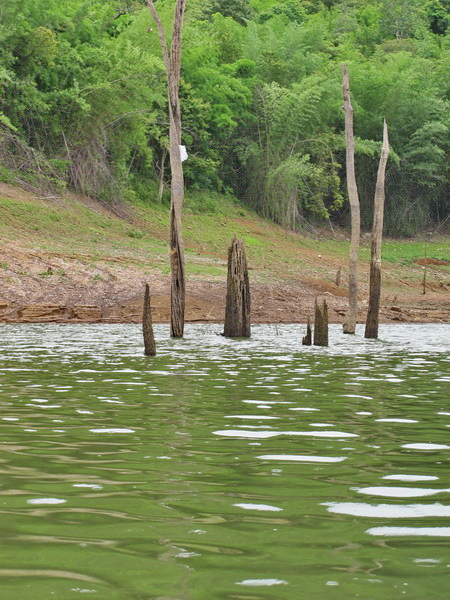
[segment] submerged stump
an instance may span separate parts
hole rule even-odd
[[[228,263],[227,286],[226,304],[224,330],[223,335],[227,337],[250,337],[250,331],[251,327],[250,320],[250,290],[245,248],[243,240],[238,239],[234,236],[228,252]]]
[[[306,334],[302,339],[302,345],[312,345],[312,330],[311,325],[310,318],[308,315],[307,320],[307,329]]]
[[[315,304],[315,312],[314,335],[314,345],[323,346],[328,346],[328,309],[327,304],[325,300],[322,301],[321,306],[318,302],[316,297]]]
[[[148,356],[152,356],[156,355],[156,346],[153,329],[151,312],[150,293],[149,284],[145,284],[144,306],[143,309],[143,326],[144,348],[144,354]]]

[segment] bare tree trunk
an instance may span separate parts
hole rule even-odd
[[[308,315],[307,320],[307,330],[306,334],[302,339],[302,345],[311,345],[312,343],[312,332],[310,318]]]
[[[223,335],[227,337],[250,337],[250,310],[251,304],[248,271],[246,258],[245,247],[243,240],[239,240],[234,236],[228,252],[228,264],[227,287],[226,306],[224,330]]]
[[[360,207],[356,180],[354,154],[355,145],[353,127],[353,110],[350,98],[349,77],[347,67],[343,64],[343,90],[345,121],[346,149],[346,162],[347,184],[348,195],[350,203],[351,215],[351,238],[349,256],[349,307],[343,327],[343,332],[352,334],[355,333],[357,319],[358,305],[357,297],[358,293],[357,267],[358,259],[358,252],[360,240]]]
[[[182,205],[184,198],[184,184],[183,171],[177,134],[173,122],[174,120],[171,113],[170,142],[171,184],[170,240],[171,282],[171,336],[176,338],[183,337],[184,329],[185,307],[185,290],[184,247],[182,236],[181,215]],[[168,112],[172,113],[171,107]]]
[[[156,346],[153,329],[152,323],[151,308],[151,300],[150,295],[149,284],[145,284],[144,306],[143,309],[143,326],[144,348],[144,354],[148,356],[152,356],[156,355]]]
[[[378,338],[379,311],[381,288],[381,251],[383,228],[385,193],[385,174],[389,151],[388,130],[386,122],[384,120],[383,131],[383,141],[377,177],[374,201],[374,208],[371,249],[370,284],[368,313],[367,314],[365,332],[365,338]]]
[[[171,337],[183,337],[184,329],[185,303],[185,285],[184,248],[181,225],[181,212],[184,199],[184,183],[183,170],[180,152],[181,136],[181,114],[179,98],[179,93],[181,62],[181,38],[186,0],[177,0],[175,10],[170,54],[164,29],[152,0],[147,0],[147,4],[157,26],[163,58],[168,78],[169,130],[169,150],[171,170],[171,202],[170,235],[171,287]]]
[[[322,305],[320,306],[316,297],[315,304],[315,312],[314,335],[314,345],[324,346],[328,346],[328,309],[327,304],[325,300],[322,301]]]

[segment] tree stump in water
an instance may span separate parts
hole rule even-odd
[[[378,338],[379,313],[381,292],[381,252],[383,228],[384,209],[385,197],[385,174],[389,153],[388,128],[385,120],[384,122],[383,131],[383,141],[377,177],[374,201],[374,209],[372,233],[369,296],[369,302],[366,320],[365,334],[365,338],[374,339]]]
[[[306,334],[302,339],[302,345],[311,345],[312,343],[312,332],[310,320],[310,318],[308,315],[307,320],[307,330]]]
[[[351,102],[349,76],[346,65],[343,65],[343,90],[345,121],[347,186],[348,196],[350,204],[351,224],[351,235],[349,255],[348,282],[349,304],[348,309],[343,327],[343,333],[350,334],[354,334],[356,328],[358,308],[358,279],[357,275],[358,255],[358,251],[360,243],[360,205],[355,170],[355,142],[353,124],[353,108]]]
[[[227,286],[226,305],[224,331],[223,335],[227,337],[250,337],[250,292],[248,272],[245,249],[244,240],[239,240],[234,236],[228,252],[228,263]]]
[[[182,137],[182,125],[179,94],[181,65],[182,37],[186,0],[176,0],[173,25],[171,36],[167,36],[162,22],[152,0],[147,0],[147,4],[157,27],[164,65],[166,70],[167,80],[169,123],[169,151],[171,175],[170,248],[171,274],[171,336],[175,338],[183,338],[185,315],[185,295],[184,250],[181,225],[181,213],[184,200],[184,176],[180,149]],[[167,38],[171,39],[169,48]]]
[[[322,305],[320,306],[316,297],[315,306],[315,312],[314,335],[314,345],[324,346],[328,346],[328,308],[325,300],[322,301]]]
[[[153,331],[152,322],[151,311],[150,294],[149,285],[145,284],[144,306],[143,309],[143,326],[144,348],[144,354],[148,356],[152,356],[156,355],[156,345]]]

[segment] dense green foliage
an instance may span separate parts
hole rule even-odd
[[[364,226],[369,228],[383,117],[387,118],[393,152],[388,166],[386,232],[407,235],[444,220],[448,214],[450,123],[450,71],[449,0],[228,0],[188,0],[185,26],[182,77],[183,140],[191,158],[185,163],[186,183],[190,188],[230,192],[266,216],[293,228],[304,221],[331,218],[345,224],[347,218],[341,77],[341,67],[344,62],[349,66],[357,140],[356,163]],[[157,201],[159,179],[167,179],[167,128],[165,77],[156,30],[143,0],[4,0],[0,7],[0,128],[2,139],[0,177],[9,177],[9,169],[21,168],[23,180],[34,170],[51,181],[66,181],[76,189],[104,199],[122,198]],[[156,6],[169,29],[174,1],[160,0]]]

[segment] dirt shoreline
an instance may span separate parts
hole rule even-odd
[[[141,322],[144,282],[150,284],[154,322],[170,322],[170,286],[165,238],[166,228],[158,225],[159,213],[149,213],[146,218],[130,205],[126,205],[127,214],[118,216],[94,200],[68,193],[63,198],[52,200],[37,198],[28,192],[0,183],[0,193],[4,199],[2,223],[4,243],[0,247],[0,323],[137,323]],[[194,214],[186,215],[187,283],[186,322],[222,323],[224,318],[226,287],[226,249],[229,241],[218,237],[208,238],[201,228],[213,225],[218,234],[228,227],[230,231],[240,231],[250,240],[249,257],[252,304],[252,323],[303,323],[312,315],[316,296],[324,298],[328,302],[330,323],[342,323],[347,307],[346,257],[327,247],[327,239],[297,243],[302,239],[297,234],[289,233],[252,215],[233,214],[228,222],[212,216],[197,222]],[[450,262],[425,258],[410,264],[384,263],[380,322],[450,323],[450,285],[447,268]],[[360,294],[358,322],[364,323],[367,309],[369,264],[366,260],[359,265]],[[426,295],[422,293],[422,275],[425,264],[427,271]],[[338,287],[335,283],[337,270],[342,270],[342,283]],[[147,236],[142,244],[134,239],[137,233],[142,236],[145,230]]]
[[[40,284],[37,290],[6,289],[0,301],[0,323],[137,323],[141,321],[143,298],[143,279],[125,287],[125,281],[117,281],[106,290],[104,284],[96,289],[79,284],[55,282],[47,285]],[[293,283],[252,283],[252,323],[305,323],[308,315],[312,315],[315,296],[324,297],[329,305],[330,323],[339,323],[343,321],[347,305],[345,289],[321,282],[300,281]],[[450,323],[450,303],[440,298],[407,294],[382,303],[379,322],[434,323]],[[195,280],[187,283],[186,323],[222,323],[224,317],[226,288],[224,281],[209,281]],[[170,315],[169,279],[153,275],[145,278],[151,285],[153,319],[155,323],[168,323]],[[363,296],[360,300],[359,322],[364,323],[368,300]]]

